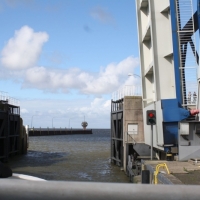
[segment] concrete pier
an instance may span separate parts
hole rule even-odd
[[[87,130],[79,129],[73,129],[57,128],[33,128],[29,129],[29,136],[41,136],[58,135],[63,135],[80,134],[92,134],[92,129],[85,129]]]

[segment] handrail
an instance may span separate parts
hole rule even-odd
[[[196,200],[200,198],[200,193],[199,186],[177,185],[162,185],[142,184],[120,183],[107,183],[85,182],[75,182],[53,181],[45,181],[47,182],[39,181],[31,181],[11,179],[0,179],[0,193],[1,199],[5,200],[10,199],[34,199],[41,200],[45,199],[52,200],[56,199],[85,200],[112,200],[110,199],[119,200],[139,200],[161,200],[159,199],[166,200],[164,199],[170,200],[174,199],[179,200]]]
[[[131,143],[135,145],[137,142],[134,138],[134,136],[136,136],[142,132],[140,131],[128,131],[124,133],[126,134],[126,135],[125,142],[126,143]]]
[[[19,106],[20,105],[20,101],[18,99],[11,97],[9,97],[7,92],[0,91],[0,101],[7,101],[8,103],[8,104],[16,106]]]
[[[141,91],[141,85],[139,84],[137,85],[125,85],[121,86],[118,90],[113,92],[112,95],[112,100],[118,100],[124,98],[126,96],[141,96],[142,92]]]
[[[161,163],[157,165],[156,168],[155,172],[154,173],[154,184],[158,184],[158,178],[157,178],[159,171],[160,167],[164,167],[163,168],[165,167],[167,171],[168,174],[170,174],[169,170],[166,163]]]

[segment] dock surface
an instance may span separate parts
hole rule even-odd
[[[165,162],[170,172],[170,174],[167,174],[167,172],[165,168],[160,168],[160,172],[158,175],[158,179],[160,184],[179,184],[196,185],[200,185],[200,167],[197,163],[196,165],[191,162],[168,161],[164,160],[157,160],[153,161],[149,160],[142,160],[142,164],[146,167],[144,168],[150,170],[150,173],[154,173],[155,169],[157,165]]]

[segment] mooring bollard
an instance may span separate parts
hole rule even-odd
[[[166,168],[167,173],[170,174],[170,172],[166,164],[167,163],[160,163],[162,164],[158,164],[156,167],[156,169],[154,173],[154,184],[158,184],[158,180],[157,175],[158,177],[160,167]]]
[[[142,170],[142,184],[150,184],[150,171],[148,170]]]

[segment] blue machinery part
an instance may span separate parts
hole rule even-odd
[[[181,82],[180,83],[181,77],[179,67],[180,67],[179,52],[178,36],[177,31],[178,26],[177,21],[177,13],[178,15],[176,8],[176,1],[174,0],[170,0],[170,12],[171,16],[172,32],[173,47],[174,63],[174,67],[176,91],[176,99],[169,99],[161,100],[161,104],[163,113],[163,124],[164,144],[166,145],[171,144],[175,145],[174,146],[178,144],[178,123],[183,120],[188,118],[190,116],[190,112],[181,106],[183,101],[182,97]],[[193,17],[194,23],[194,28],[196,32],[199,29],[200,25],[200,0],[197,0],[197,11],[189,20],[183,28],[184,29],[188,30],[189,28],[188,24],[192,19]],[[187,50],[187,44],[193,42],[191,38],[191,37],[193,33],[189,32],[191,33],[185,33],[179,37],[183,37],[187,38],[187,42],[185,39],[185,44],[180,44],[186,46],[186,49],[184,46],[185,54]],[[169,151],[169,147],[164,147],[165,152]],[[196,58],[197,63],[199,62],[199,58],[197,53],[196,56],[197,54],[197,60]],[[195,55],[195,49],[192,49],[192,50]]]

